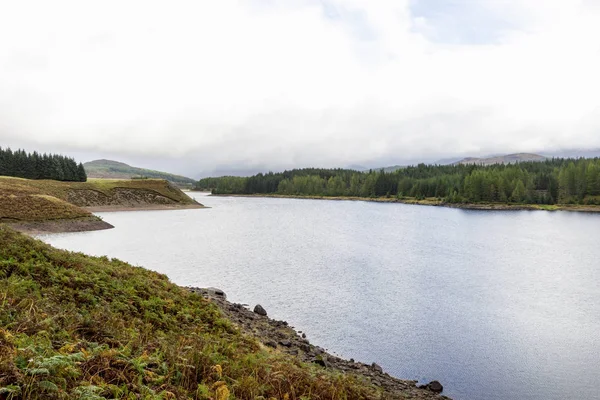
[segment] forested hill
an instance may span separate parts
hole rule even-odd
[[[338,169],[304,169],[287,171],[280,173],[259,174],[251,177],[226,177],[201,179],[194,187],[199,190],[211,190],[215,194],[276,194],[300,196],[406,197],[418,199],[435,198],[451,203],[483,203],[572,204],[600,204],[600,158],[588,159],[551,159],[540,162],[525,162],[513,164],[477,165],[429,165],[421,164],[389,172],[383,170],[366,172]]]
[[[120,162],[109,160],[97,160],[84,163],[83,165],[87,173],[90,178],[117,179],[148,178],[163,179],[179,185],[191,185],[195,183],[194,179],[189,178],[182,176],[159,171],[135,167]]]
[[[469,157],[456,162],[455,164],[475,164],[482,165],[503,164],[507,164],[520,162],[537,161],[544,161],[548,158],[537,154],[525,153],[515,153],[517,154],[512,154],[490,157],[483,158]]]
[[[82,163],[77,164],[74,159],[60,155],[54,154],[41,154],[36,152],[28,153],[24,150],[17,150],[13,152],[10,148],[4,149],[0,147],[0,176],[9,176],[30,179],[49,179],[61,181],[79,181],[84,182],[88,179]]]

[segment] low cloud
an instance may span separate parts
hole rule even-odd
[[[89,156],[104,155],[159,165],[175,159],[179,172],[195,175],[218,168],[282,168],[313,165],[325,166],[372,165],[449,157],[518,151],[554,151],[564,148],[599,148],[600,140],[600,11],[593,1],[492,0],[453,2],[454,6],[438,9],[440,1],[297,0],[289,2],[185,1],[167,2],[147,1],[105,1],[5,2],[0,5],[0,145],[68,151]]]

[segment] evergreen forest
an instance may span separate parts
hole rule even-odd
[[[383,170],[359,171],[343,169],[296,169],[279,173],[258,174],[250,177],[227,176],[218,178],[205,178],[196,183],[195,190],[210,190],[215,194],[274,194],[296,196],[369,197],[387,197],[423,199],[434,198],[450,203],[509,203],[532,204],[600,204],[600,158],[588,159],[562,159],[557,158],[539,162],[523,162],[514,164],[476,165],[431,165],[421,164],[387,172]]]
[[[30,153],[20,149],[13,152],[10,148],[4,149],[0,147],[0,176],[8,176],[32,179],[49,179],[61,181],[75,181],[86,182],[87,176],[84,168],[81,163],[77,164],[75,160],[61,155],[51,154],[40,154],[36,152]]]

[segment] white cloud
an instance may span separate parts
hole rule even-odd
[[[476,11],[491,21],[506,21],[490,43],[445,41],[439,35],[450,31],[443,24],[461,15],[445,15],[444,21],[412,14],[414,1],[357,0],[303,1],[142,1],[17,1],[0,1],[0,146],[21,142],[72,149],[194,159],[196,170],[208,170],[214,165],[287,167],[297,165],[342,165],[390,160],[424,159],[469,153],[476,154],[567,148],[600,147],[600,12],[594,1],[482,0]],[[468,10],[470,1],[461,3],[462,10]]]

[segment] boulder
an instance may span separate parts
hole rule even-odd
[[[254,308],[253,312],[259,315],[266,316],[267,316],[267,313],[265,309],[259,304],[257,304]]]
[[[440,393],[443,391],[443,387],[441,383],[438,381],[433,380],[435,381],[431,381],[427,386],[429,390],[436,393]]]
[[[382,367],[375,363],[372,363],[371,368],[375,371],[380,373],[384,372],[383,371]]]
[[[419,388],[429,390],[436,393],[440,393],[443,391],[443,387],[441,383],[439,381],[435,381],[435,380],[428,383],[429,384],[419,386]]]

